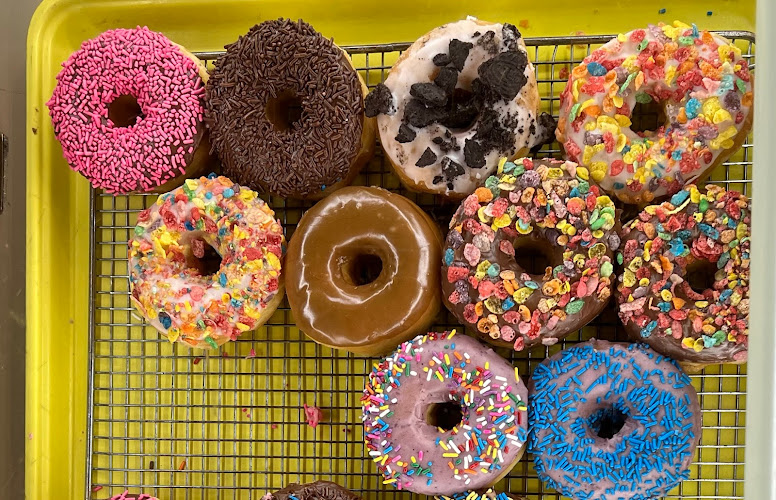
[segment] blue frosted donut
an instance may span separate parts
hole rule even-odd
[[[689,378],[674,361],[658,354],[644,344],[618,344],[597,340],[592,340],[560,352],[544,361],[533,373],[529,391],[529,449],[534,456],[535,469],[542,480],[565,495],[578,500],[621,499],[645,500],[663,496],[689,475],[689,467],[701,434],[701,415],[696,393]]]

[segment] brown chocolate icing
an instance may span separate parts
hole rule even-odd
[[[207,101],[206,120],[211,130],[211,140],[221,159],[225,174],[237,183],[284,197],[317,198],[351,181],[374,152],[374,120],[363,117],[363,102],[366,88],[345,52],[304,22],[280,19],[261,23],[227,47],[226,53],[218,59],[207,85]]]
[[[325,481],[317,481],[315,482],[301,485],[293,483],[282,489],[271,494],[265,495],[262,500],[362,500],[359,496],[333,482]]]
[[[289,244],[287,255],[287,295],[297,326],[316,342],[357,353],[371,355],[383,354],[417,334],[426,331],[439,309],[439,262],[441,258],[441,235],[431,219],[410,200],[379,188],[347,187],[336,192],[308,210],[302,218]]]
[[[613,202],[589,178],[588,170],[570,162],[523,159],[504,163],[497,176],[493,176],[464,201],[450,222],[442,273],[443,298],[449,310],[473,332],[494,345],[520,350],[540,344],[550,345],[586,324],[601,312],[610,297],[614,252],[620,241],[617,232],[619,225]],[[541,263],[537,265],[524,258],[526,253],[536,255]],[[525,269],[531,263],[536,269]]]

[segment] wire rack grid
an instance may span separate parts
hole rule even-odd
[[[152,493],[163,499],[256,499],[291,482],[305,483],[319,479],[333,480],[361,494],[367,500],[420,498],[385,485],[366,455],[361,437],[359,395],[374,360],[326,348],[309,340],[296,328],[286,300],[266,325],[211,354],[167,343],[133,311],[129,298],[126,246],[139,211],[155,202],[155,195],[114,196],[95,191],[92,195],[90,341],[86,481],[85,498],[103,499],[127,489]],[[703,408],[703,436],[690,476],[669,498],[743,499],[746,366],[712,367],[692,378]],[[525,39],[537,76],[543,110],[557,116],[558,97],[572,68],[611,36],[579,36]],[[545,357],[569,345],[593,337],[609,339],[625,338],[611,306],[597,320],[553,347],[518,353],[502,352],[526,376]],[[434,196],[406,192],[377,147],[376,156],[357,180],[357,184],[380,186],[411,198],[445,226],[455,206],[440,203]],[[407,43],[392,44],[345,47],[369,87],[381,82]],[[561,498],[555,491],[543,488],[527,454],[498,488],[532,499]],[[750,194],[752,145],[749,139],[740,151],[712,174],[711,181]],[[272,197],[268,199],[290,238],[308,203]],[[754,35],[748,32],[721,32],[738,45],[754,68]],[[305,423],[303,404],[322,407],[325,417],[315,430]],[[444,311],[437,319],[434,329],[461,327]],[[544,147],[539,156],[561,156],[558,143]],[[220,51],[196,54],[210,65]]]

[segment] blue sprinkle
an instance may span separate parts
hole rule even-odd
[[[223,191],[223,197],[225,198],[229,198],[233,196],[234,194],[234,190],[230,188],[225,188]]]
[[[515,304],[514,300],[510,297],[509,297],[503,301],[501,305],[504,310],[508,310],[512,308]]]
[[[166,312],[162,311],[163,312],[159,312],[158,317],[160,322],[165,329],[169,329],[172,325],[172,321],[170,317]]]
[[[219,282],[222,287],[226,287],[227,285],[227,278],[225,274],[224,273],[220,273],[219,276]]]
[[[681,159],[682,155],[682,151],[678,149],[676,150],[674,150],[671,154],[672,159],[676,161],[682,160]]]
[[[666,13],[666,9],[664,8],[662,8],[658,10],[659,15],[660,14],[664,14]]]
[[[205,197],[208,199],[211,199],[213,195],[211,191],[210,193],[209,191],[205,193]]]
[[[594,61],[587,64],[587,69],[591,76],[602,76],[606,75],[607,71],[605,67],[601,64]]]

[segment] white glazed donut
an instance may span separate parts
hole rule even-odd
[[[450,198],[462,198],[470,193],[496,169],[500,157],[525,154],[529,148],[551,140],[556,125],[549,115],[538,116],[539,96],[533,67],[518,29],[511,24],[489,23],[470,18],[436,28],[416,41],[395,63],[384,83],[377,86],[366,100],[367,116],[377,115],[381,142],[397,174],[410,189],[444,195]]]

